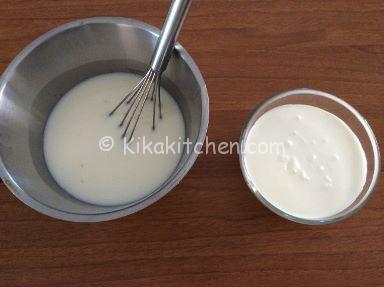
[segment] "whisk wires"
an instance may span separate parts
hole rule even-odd
[[[160,84],[161,78],[160,73],[150,69],[141,80],[118,104],[109,114],[111,117],[120,107],[123,108],[126,104],[127,109],[119,125],[119,127],[123,128],[122,138],[126,138],[128,133],[128,141],[129,143],[132,139],[139,120],[143,111],[144,106],[149,97],[153,104],[153,110],[152,129],[155,130],[156,120],[156,104],[158,103],[159,116],[160,120],[162,118],[161,101],[160,88],[161,82]]]

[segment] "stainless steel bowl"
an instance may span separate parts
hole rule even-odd
[[[315,225],[333,223],[344,219],[350,216],[360,209],[368,200],[375,188],[380,172],[380,154],[378,145],[374,134],[366,120],[349,104],[336,96],[320,91],[308,89],[296,89],[272,96],[258,106],[251,114],[246,122],[240,138],[240,145],[241,149],[240,158],[240,163],[244,178],[248,186],[253,193],[267,208],[286,219],[300,223]],[[318,107],[327,111],[335,115],[344,121],[348,125],[358,138],[361,143],[367,159],[367,168],[366,181],[364,186],[356,200],[347,208],[332,216],[324,218],[312,219],[300,218],[286,213],[269,202],[259,191],[249,175],[245,162],[244,153],[245,155],[245,143],[252,127],[261,116],[273,108],[287,104],[304,104]]]
[[[146,71],[160,30],[141,22],[130,19],[110,17],[102,17],[79,20],[58,27],[41,36],[25,48],[12,62],[2,76],[0,84],[0,176],[13,194],[23,202],[38,211],[52,217],[70,221],[84,221],[89,222],[115,219],[138,211],[157,201],[173,188],[186,174],[192,166],[197,157],[197,152],[185,150],[177,168],[164,184],[155,190],[148,196],[137,202],[126,205],[109,207],[92,205],[74,198],[67,193],[54,181],[47,168],[43,153],[43,133],[46,121],[52,109],[64,93],[83,80],[104,73],[129,71],[142,72]],[[184,115],[186,130],[186,137],[199,147],[204,140],[208,124],[208,97],[205,84],[197,66],[183,47],[178,44],[162,79],[163,86],[174,96]]]

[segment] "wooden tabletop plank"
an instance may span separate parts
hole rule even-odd
[[[301,287],[384,286],[384,182],[380,180],[376,191],[365,207],[354,216],[342,222],[325,226],[308,226],[292,223],[278,217],[263,207],[249,191],[242,178],[237,155],[210,154],[200,157],[191,171],[175,189],[157,203],[136,214],[115,221],[93,224],[70,223],[49,218],[36,212],[20,202],[0,183],[0,286],[8,287],[25,286],[107,286],[111,287],[134,286],[291,286]],[[238,140],[242,126],[250,111],[260,102],[273,94],[293,88],[305,87],[323,90],[335,94],[355,106],[370,123],[382,146],[384,135],[384,2],[372,0],[293,0],[255,1],[195,0],[179,40],[196,61],[206,81],[210,98],[210,122],[208,136],[214,142]],[[4,70],[15,55],[33,39],[52,28],[75,19],[98,16],[120,16],[138,19],[160,27],[166,14],[170,1],[114,0],[84,0],[44,1],[0,0],[0,70]]]

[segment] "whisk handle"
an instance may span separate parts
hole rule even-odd
[[[176,42],[183,23],[191,4],[192,0],[173,0],[164,24],[160,35],[157,42],[154,53],[152,57],[150,65],[153,70],[157,72],[162,72],[166,67],[171,55]]]

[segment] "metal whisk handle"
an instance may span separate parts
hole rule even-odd
[[[175,44],[183,23],[188,11],[191,4],[192,0],[173,0],[163,27],[155,48],[154,54],[153,54],[150,65],[152,70],[156,72],[162,72],[166,67],[172,53]]]

